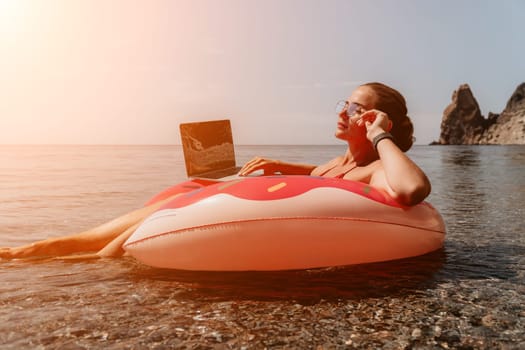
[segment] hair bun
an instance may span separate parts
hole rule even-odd
[[[373,90],[377,97],[375,108],[376,108],[386,113],[392,122],[392,128],[390,131],[394,138],[394,143],[405,153],[412,145],[414,141],[413,133],[414,129],[411,120],[408,116],[406,102],[403,96],[396,90],[384,84],[376,82],[363,84]]]

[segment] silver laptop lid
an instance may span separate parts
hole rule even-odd
[[[218,120],[211,121],[180,124],[180,132],[186,168],[187,177],[196,177],[219,178],[226,176],[235,174],[238,170],[236,165],[233,140],[230,120]]]

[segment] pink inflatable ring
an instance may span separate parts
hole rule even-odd
[[[421,255],[441,248],[445,237],[445,226],[439,213],[427,202],[410,207],[401,206],[386,194],[363,183],[339,179],[305,176],[271,176],[267,177],[252,177],[217,183],[196,180],[183,183],[156,196],[155,200],[180,192],[185,192],[171,201],[147,218],[124,244],[125,250],[144,264],[156,267],[187,270],[216,271],[287,270],[349,265],[391,260]]]

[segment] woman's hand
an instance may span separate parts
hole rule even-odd
[[[369,185],[385,189],[395,200],[404,205],[410,206],[419,203],[427,197],[431,189],[430,183],[424,172],[403,152],[398,148],[394,142],[380,142],[376,150],[381,161],[379,168],[372,174]],[[369,110],[361,115],[360,123],[364,124],[366,128],[366,136],[369,141],[373,143],[374,138],[380,134],[391,130],[393,125],[387,114],[379,110]]]
[[[259,157],[255,157],[244,165],[239,172],[239,176],[246,176],[258,170],[263,170],[264,175],[272,175],[280,171],[279,167],[281,162],[277,160],[269,159]]]
[[[373,109],[367,111],[361,115],[361,123],[364,123],[367,131],[367,139],[371,141],[378,135],[385,132],[389,132],[392,128],[392,122],[389,118],[387,114],[379,110]]]

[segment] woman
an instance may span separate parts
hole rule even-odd
[[[246,164],[240,171],[240,175],[244,176],[258,170],[263,170],[265,175],[277,173],[293,175],[309,175],[344,178],[364,182],[387,192],[390,196],[403,205],[415,205],[424,199],[430,192],[431,187],[428,179],[421,169],[403,153],[411,147],[413,140],[413,127],[408,115],[405,100],[399,92],[381,83],[368,83],[357,88],[347,100],[338,104],[339,119],[335,136],[349,144],[345,154],[319,166],[302,164],[294,164],[257,157]],[[61,256],[80,252],[99,251],[95,254],[83,255],[73,255],[72,259],[122,256],[124,252],[122,245],[144,219],[164,204],[177,196],[177,194],[168,198],[115,219],[94,229],[69,236],[52,238],[21,247],[11,248],[0,248],[0,258],[6,259],[45,256]]]
[[[413,144],[413,127],[408,115],[405,100],[399,92],[381,83],[369,83],[359,86],[346,101],[341,101],[338,105],[339,119],[335,136],[349,144],[345,154],[319,166],[300,164],[291,164],[263,158],[256,158],[247,163],[240,171],[240,175],[247,175],[256,170],[263,170],[266,176],[274,173],[336,177],[364,182],[374,187],[385,190],[390,196],[403,205],[416,205],[429,195],[431,187],[429,180],[420,168],[404,154]]]

